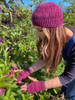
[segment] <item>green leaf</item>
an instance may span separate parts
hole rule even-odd
[[[44,99],[43,95],[38,94],[40,95],[38,96],[42,99]]]
[[[15,100],[14,96],[13,95],[8,99],[11,100]]]
[[[30,100],[35,96],[29,96],[28,100]]]
[[[3,59],[2,59],[0,59],[0,63],[2,63],[3,65],[4,61]]]
[[[22,99],[25,100],[26,100],[25,95],[26,94],[22,94]]]
[[[56,90],[57,89],[53,89],[56,95],[57,94],[58,94]]]
[[[7,96],[6,96],[2,99],[5,100],[9,100]]]
[[[7,43],[11,44],[12,43],[8,40],[7,39]]]
[[[2,68],[5,67],[5,64],[0,64],[1,69]]]
[[[4,53],[5,61],[5,66],[7,66],[8,60],[8,52],[6,52]]]
[[[11,95],[11,90],[10,87],[6,93],[6,95],[9,99]]]
[[[4,33],[4,31],[1,32]]]

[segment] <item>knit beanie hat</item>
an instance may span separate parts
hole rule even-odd
[[[38,6],[35,10],[32,16],[32,22],[34,26],[45,27],[57,27],[62,25],[63,23],[63,13],[61,8],[60,7],[60,6],[53,2],[45,2],[47,3],[43,3]]]

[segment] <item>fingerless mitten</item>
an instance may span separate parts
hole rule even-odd
[[[24,79],[31,74],[28,68],[25,68],[25,70],[23,70],[20,72],[18,78],[17,76],[17,80],[18,82],[22,80],[23,79]]]
[[[28,93],[32,93],[40,91],[45,90],[45,81],[37,81],[33,82],[29,84],[27,84],[27,89]]]

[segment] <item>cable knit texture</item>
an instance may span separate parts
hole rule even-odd
[[[25,70],[23,70],[20,72],[18,78],[17,76],[17,80],[18,82],[22,80],[23,79],[24,79],[31,74],[28,68],[25,68]]]
[[[27,89],[28,93],[32,93],[40,91],[45,90],[45,81],[37,81],[33,82],[29,84],[27,84]]]
[[[35,10],[32,16],[32,22],[34,26],[45,27],[54,27],[61,26],[63,23],[63,14],[62,10],[60,6],[53,2],[45,2],[47,3],[43,3],[38,6]]]

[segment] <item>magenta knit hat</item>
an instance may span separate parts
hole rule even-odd
[[[45,2],[47,3],[43,3],[38,6],[35,10],[32,16],[32,22],[34,26],[45,27],[54,27],[61,26],[63,23],[63,13],[61,8],[60,7],[60,6],[53,2]]]

